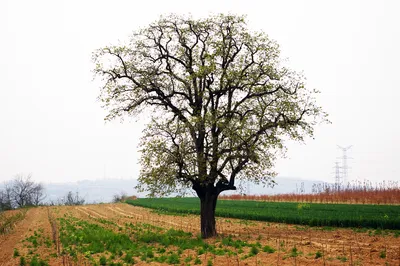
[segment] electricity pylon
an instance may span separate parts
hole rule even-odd
[[[343,153],[342,157],[338,158],[341,159],[342,159],[342,167],[341,165],[342,171],[342,175],[341,180],[343,184],[346,184],[348,176],[348,169],[349,169],[347,161],[348,159],[352,159],[352,158],[347,156],[347,152],[353,145],[348,146],[346,147],[342,147],[338,145],[337,145],[339,149],[341,149]]]

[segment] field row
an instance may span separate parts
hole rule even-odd
[[[367,205],[345,204],[290,203],[286,202],[271,202],[228,200],[218,200],[216,210],[216,215],[220,217],[234,218],[273,222],[280,222],[294,224],[313,226],[355,227],[369,228],[392,229],[396,230],[400,229],[400,206],[396,205]],[[198,198],[144,198],[133,200],[126,200],[131,205],[156,209],[161,212],[166,212],[192,214],[200,214],[200,203]]]

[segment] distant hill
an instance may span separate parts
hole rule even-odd
[[[100,179],[98,180],[85,180],[76,182],[60,183],[46,183],[44,184],[46,191],[47,196],[46,200],[55,200],[64,196],[70,191],[74,192],[78,192],[80,196],[84,197],[86,203],[91,203],[110,202],[115,194],[120,194],[118,193],[124,192],[128,195],[139,195],[134,188],[138,182],[134,179]],[[144,194],[140,196],[145,196]]]
[[[60,199],[66,195],[69,191],[76,192],[85,199],[86,203],[91,203],[110,202],[115,194],[119,194],[124,191],[127,195],[135,195],[139,197],[145,197],[147,193],[139,193],[134,188],[137,183],[136,179],[110,179],[86,180],[76,182],[54,183],[44,183],[46,196],[46,201],[48,201]],[[283,177],[279,177],[275,179],[277,184],[272,188],[250,183],[242,184],[242,190],[228,191],[223,192],[224,195],[244,193],[244,194],[259,195],[267,194],[270,195],[290,193],[299,193],[303,182],[304,192],[307,193],[311,193],[313,183],[321,183],[324,181],[316,180],[307,180]],[[188,196],[195,196],[194,191],[189,190]],[[0,190],[4,185],[0,184]]]
[[[100,179],[98,180],[85,180],[77,182],[59,183],[45,183],[46,192],[47,196],[46,200],[55,200],[64,196],[70,191],[74,192],[78,191],[80,196],[84,197],[87,203],[111,202],[113,195],[123,191],[128,195],[135,195],[141,197],[145,197],[147,193],[138,193],[134,188],[137,183],[136,179]],[[225,195],[230,194],[246,193],[254,195],[267,194],[271,195],[287,193],[300,192],[302,182],[304,185],[305,192],[310,193],[314,183],[320,183],[324,181],[312,180],[306,180],[291,178],[279,177],[275,179],[277,183],[273,188],[252,184],[244,184],[241,191],[230,191],[224,192]]]

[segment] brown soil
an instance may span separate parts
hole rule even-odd
[[[263,246],[268,245],[276,250],[272,255],[261,251],[255,256],[242,260],[241,257],[249,253],[250,248],[243,248],[243,253],[237,256],[216,256],[210,253],[201,255],[202,265],[206,265],[211,260],[214,265],[386,265],[400,265],[400,238],[396,238],[392,235],[377,235],[366,233],[356,233],[350,229],[333,229],[324,231],[320,228],[310,228],[292,225],[238,220],[238,219],[217,218],[217,228],[220,235],[233,235],[234,239],[239,239],[254,243],[258,241]],[[157,214],[147,209],[124,204],[102,204],[100,205],[89,205],[74,207],[50,207],[50,213],[56,218],[68,213],[75,217],[97,223],[101,219],[106,219],[114,222],[121,227],[127,222],[142,222],[165,228],[181,229],[197,235],[199,231],[200,221],[198,216],[174,216]],[[52,230],[48,216],[47,207],[33,208],[28,211],[24,220],[18,223],[13,231],[5,235],[0,235],[0,265],[19,265],[19,258],[13,258],[13,251],[16,247],[23,256],[29,252],[25,242],[21,242],[35,231],[43,227],[43,235],[52,238]],[[55,258],[49,255],[58,253],[54,243],[51,248],[39,247],[37,251],[42,259],[49,259],[49,265],[63,265],[69,259],[61,257]],[[190,255],[197,256],[194,250],[187,250],[182,254],[182,258]],[[318,250],[324,255],[316,260],[315,255]],[[219,242],[219,238],[207,240],[211,243]],[[297,256],[292,252],[295,247],[297,251]],[[142,261],[136,265],[146,265]],[[382,258],[386,250],[386,258]],[[160,265],[155,262],[151,265]]]
[[[37,208],[32,208],[28,210],[23,220],[16,223],[13,231],[3,235],[0,235],[0,266],[13,265],[19,265],[21,255],[25,257],[28,261],[35,254],[40,254],[40,258],[49,260],[50,265],[60,265],[60,260],[51,256],[52,253],[56,253],[55,245],[51,245],[48,249],[45,245],[41,245],[36,248],[30,247],[31,243],[23,240],[33,235],[35,231],[44,237],[38,238],[39,243],[47,238],[52,239],[51,232],[51,228],[46,207],[39,207]],[[14,256],[14,249],[18,249],[20,256],[15,257]],[[34,254],[29,254],[30,249]],[[42,232],[38,232],[39,228]]]

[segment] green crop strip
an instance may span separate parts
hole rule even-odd
[[[78,219],[72,216],[67,216],[59,218],[60,230],[60,240],[63,246],[62,255],[68,255],[76,259],[78,258],[78,254],[83,254],[92,264],[109,265],[118,265],[118,263],[125,263],[132,264],[140,260],[147,263],[152,262],[156,262],[172,264],[180,264],[181,262],[190,260],[198,261],[197,258],[189,257],[181,258],[184,250],[196,250],[198,255],[209,253],[219,256],[230,255],[236,255],[235,249],[249,248],[249,255],[243,257],[243,259],[257,254],[261,246],[259,243],[251,244],[245,241],[232,239],[232,237],[221,238],[215,245],[206,243],[198,236],[193,236],[191,233],[173,229],[166,229],[148,224],[142,223],[126,223],[121,231],[116,232],[99,224],[92,223]],[[102,254],[101,258],[96,260],[94,254]]]
[[[304,225],[312,226],[341,227],[359,227],[389,229],[400,229],[400,206],[394,205],[374,205],[340,204],[297,203],[279,202],[271,202],[228,200],[218,200],[216,210],[216,215],[220,217],[237,218],[241,219],[274,222],[279,222]],[[200,203],[198,198],[142,198],[144,199],[127,200],[127,204],[155,209],[159,212],[173,214],[177,213],[182,214],[200,214]]]
[[[43,228],[39,228],[38,231],[34,230],[33,234],[27,237],[23,240],[24,246],[28,248],[28,252],[25,259],[24,255],[20,257],[20,265],[26,263],[26,258],[29,262],[27,265],[37,266],[36,265],[40,266],[44,266],[48,265],[48,258],[42,260],[40,252],[38,249],[40,247],[47,249],[52,249],[53,244],[50,238],[44,236],[44,232]],[[14,257],[19,256],[18,250],[14,249]]]

